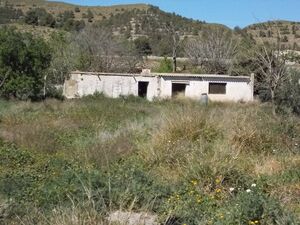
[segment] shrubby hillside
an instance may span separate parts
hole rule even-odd
[[[299,22],[287,21],[268,21],[270,22],[259,23],[251,25],[245,28],[244,30],[255,39],[258,43],[264,42],[276,43],[277,39],[278,37],[284,49],[288,49],[300,51],[300,24]]]
[[[149,37],[154,42],[159,42],[161,38],[161,34],[167,32],[167,25],[171,20],[174,25],[176,31],[180,32],[181,38],[197,35],[204,29],[208,28],[211,29],[222,25],[209,24],[204,21],[198,21],[182,17],[173,13],[167,13],[154,6],[143,4],[120,5],[105,7],[94,7],[80,6],[59,2],[52,2],[41,0],[0,0],[0,24],[19,23],[63,29],[68,31],[81,30],[87,25],[92,24],[100,24],[112,30],[115,35],[124,35],[125,37],[135,39],[141,37]],[[274,43],[279,36],[283,49],[299,50],[300,42],[300,38],[299,23],[291,21],[269,21],[250,25],[243,29],[236,27],[237,35],[241,32],[245,32],[251,36],[257,43],[266,42]],[[165,43],[161,42],[157,48],[164,48]]]

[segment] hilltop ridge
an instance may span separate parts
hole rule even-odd
[[[103,6],[84,6],[56,1],[34,0],[0,0],[0,24],[17,24],[17,28],[23,30],[31,32],[34,29],[27,29],[30,27],[23,25],[29,11],[40,10],[40,15],[47,15],[46,20],[53,20],[53,23],[43,24],[26,23],[24,24],[35,25],[35,34],[41,31],[44,36],[44,29],[40,29],[41,26],[47,26],[55,29],[47,29],[47,31],[52,32],[56,29],[62,29],[66,31],[80,30],[88,24],[96,24],[107,27],[116,35],[122,35],[129,39],[135,39],[141,37],[150,37],[161,34],[166,33],[165,24],[172,22],[177,32],[179,32],[182,38],[201,34],[201,31],[205,29],[212,29],[220,26],[230,30],[226,25],[210,23],[184,17],[174,13],[165,12],[155,6],[144,4],[134,4]],[[275,42],[279,36],[283,49],[300,50],[300,22],[278,20],[252,24],[242,29],[236,27],[233,31],[241,31],[250,36],[258,43],[267,42]]]

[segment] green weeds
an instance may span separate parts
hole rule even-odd
[[[299,152],[300,124],[299,119],[290,115],[288,119],[271,116],[268,106],[252,104],[213,103],[206,107],[189,100],[171,100],[148,102],[142,99],[132,97],[116,99],[109,99],[101,95],[89,96],[79,100],[64,101],[48,100],[42,103],[0,101],[0,223],[15,224],[21,221],[24,224],[107,224],[106,218],[109,213],[115,210],[134,211],[148,211],[158,214],[160,223],[188,224],[297,224],[300,213],[299,202],[300,163]]]

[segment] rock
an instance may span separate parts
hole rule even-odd
[[[136,213],[132,212],[114,211],[116,212],[112,212],[107,218],[110,223],[116,223],[122,225],[158,225],[157,221],[156,223],[157,217],[157,215],[154,215],[146,212]]]

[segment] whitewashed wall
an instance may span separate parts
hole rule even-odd
[[[252,84],[250,78],[248,79],[225,78],[197,77],[183,78],[185,77],[163,77],[161,83],[161,98],[168,98],[172,96],[172,83],[187,83],[186,87],[185,96],[191,98],[196,99],[200,99],[202,94],[208,94],[209,99],[213,101],[253,101],[253,89]],[[209,82],[216,83],[226,83],[226,94],[209,94]]]
[[[253,84],[250,78],[243,77],[237,78],[238,77],[206,76],[180,76],[144,75],[101,75],[97,75],[90,73],[75,73],[71,74],[70,79],[65,82],[64,89],[64,95],[69,98],[81,97],[99,92],[109,97],[116,98],[122,96],[131,95],[138,96],[138,82],[141,81],[149,82],[147,93],[147,99],[151,101],[154,97],[163,98],[170,98],[172,95],[172,83],[185,83],[186,87],[185,96],[194,99],[200,99],[201,95],[205,93],[208,94],[209,99],[213,101],[253,101]],[[226,94],[209,94],[209,82],[218,83],[226,83]]]
[[[77,88],[76,93],[70,93],[66,96],[67,98],[82,97],[88,95],[94,94],[96,92],[102,93],[108,97],[117,98],[117,97],[131,95],[138,96],[138,82],[141,81],[149,82],[147,94],[147,100],[153,100],[153,98],[157,96],[158,82],[158,78],[154,77],[132,76],[112,76],[104,75],[106,76],[96,75],[75,74],[71,74],[70,80],[73,80],[77,81]],[[67,89],[71,89],[65,84],[65,93],[69,93]]]

